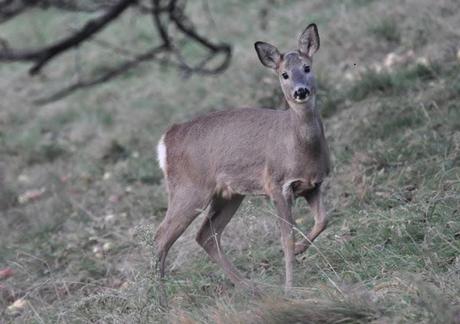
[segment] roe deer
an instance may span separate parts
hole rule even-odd
[[[292,286],[295,254],[304,252],[313,240],[324,230],[327,224],[327,217],[322,203],[321,184],[330,171],[329,153],[319,112],[316,106],[316,87],[312,67],[312,56],[319,49],[320,41],[316,24],[310,24],[299,37],[297,50],[281,54],[276,47],[264,42],[255,42],[255,49],[262,64],[276,71],[285,97],[289,105],[288,110],[275,110],[256,108],[245,108],[211,113],[181,124],[172,125],[162,137],[157,147],[159,164],[164,173],[168,192],[168,210],[155,235],[154,244],[158,258],[159,274],[164,277],[165,259],[171,246],[198,215],[207,207],[206,217],[196,237],[197,242],[222,269],[234,284],[252,288],[251,283],[244,278],[223,253],[221,246],[221,234],[240,205],[245,195],[267,195],[273,202],[280,220],[282,246],[285,260],[285,286],[287,290]],[[304,240],[295,244],[294,237],[294,221],[291,214],[291,202],[298,197],[304,197],[313,211],[315,224]]]

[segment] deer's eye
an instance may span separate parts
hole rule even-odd
[[[284,79],[288,79],[289,77],[289,76],[285,71],[284,73],[283,71],[282,76]]]
[[[304,67],[304,71],[305,73],[309,73],[310,71],[310,66],[305,65]]]

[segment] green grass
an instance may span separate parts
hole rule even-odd
[[[369,27],[368,31],[377,38],[386,42],[396,44],[400,42],[401,38],[400,32],[397,21],[393,19],[387,18],[382,20],[373,26]]]
[[[0,66],[1,91],[5,93],[0,116],[0,269],[12,267],[16,274],[0,282],[0,323],[92,322],[177,323],[370,323],[457,323],[460,312],[460,232],[458,203],[460,188],[460,63],[449,51],[436,51],[440,56],[431,57],[432,49],[458,46],[449,29],[435,23],[441,6],[427,1],[389,2],[355,0],[326,2],[275,2],[268,14],[268,30],[259,30],[258,15],[263,2],[229,1],[209,4],[218,26],[212,27],[207,17],[197,16],[196,27],[214,39],[233,42],[235,52],[230,70],[209,79],[198,75],[184,80],[177,71],[149,63],[113,81],[38,109],[27,100],[38,92],[45,94],[73,75],[75,53],[66,54],[45,68],[46,79],[31,79],[23,75],[27,66],[18,64]],[[167,200],[161,172],[154,160],[154,146],[167,126],[214,109],[248,106],[274,108],[280,105],[281,92],[276,77],[258,63],[252,45],[255,40],[269,40],[284,49],[295,45],[295,35],[314,17],[319,25],[322,44],[317,60],[318,102],[322,112],[334,162],[333,172],[325,187],[327,208],[331,217],[330,226],[304,255],[298,257],[295,267],[295,289],[286,297],[283,290],[284,264],[273,205],[260,198],[247,199],[226,230],[222,242],[229,257],[247,277],[259,284],[265,295],[259,299],[234,286],[193,240],[201,219],[175,244],[168,258],[168,275],[164,283],[169,309],[160,306],[161,287],[155,275],[152,253],[153,234],[166,209]],[[57,27],[85,20],[87,16],[56,15],[56,11],[35,10],[1,27],[0,35],[18,44],[40,45],[66,33]],[[100,36],[140,51],[151,43],[151,21],[129,13]],[[387,45],[399,54],[415,47],[417,55],[429,57],[429,65],[394,65],[390,71],[376,72],[371,67],[382,62]],[[100,46],[89,42],[80,48],[81,59],[92,63],[84,67],[84,73],[95,74],[114,61]],[[297,200],[293,214],[305,231],[314,223],[305,202]],[[363,58],[364,74],[353,74],[354,82],[345,77],[340,64]],[[429,43],[407,38],[422,26],[425,31],[437,30]],[[25,203],[18,203],[19,195],[44,187],[44,195]],[[20,297],[29,303],[18,314],[11,314],[7,307]],[[401,25],[371,17],[389,17],[409,11]],[[202,13],[201,4],[189,2],[190,13]],[[458,13],[443,17],[446,26],[453,26]],[[198,48],[187,47],[187,55],[199,55]],[[369,26],[370,18],[378,22]]]
[[[404,92],[415,88],[426,87],[426,83],[437,78],[438,70],[439,66],[428,66],[417,64],[417,65],[404,68],[395,72],[377,72],[373,70],[368,70],[364,73],[362,75],[359,81],[352,86],[347,95],[352,99],[358,101],[375,94],[380,95],[389,95],[400,94]]]

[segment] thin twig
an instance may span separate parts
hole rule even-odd
[[[34,103],[41,105],[60,99],[79,89],[87,88],[99,84],[106,82],[135,67],[144,62],[152,59],[158,54],[166,50],[164,46],[160,46],[149,50],[137,56],[130,60],[125,61],[125,62],[118,66],[113,68],[96,78],[87,80],[81,80],[74,83],[48,96],[34,100]]]

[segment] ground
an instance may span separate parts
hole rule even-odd
[[[214,39],[231,42],[235,48],[231,67],[224,73],[214,77],[195,76],[185,78],[173,68],[162,68],[156,63],[147,64],[111,82],[41,107],[31,102],[74,78],[76,63],[82,60],[81,73],[94,73],[117,58],[93,41],[51,63],[40,77],[28,77],[26,64],[0,64],[0,322],[33,323],[72,322],[275,323],[399,322],[460,323],[460,32],[460,4],[453,0],[362,1],[252,1],[230,0],[209,4],[212,16],[201,14],[203,3],[190,3],[189,10],[198,27]],[[262,287],[265,296],[258,299],[234,287],[193,240],[201,218],[175,244],[168,259],[168,276],[165,284],[170,306],[166,309],[159,306],[158,285],[153,272],[152,237],[167,208],[164,183],[154,155],[154,147],[167,126],[216,109],[253,106],[274,107],[281,101],[277,78],[259,63],[252,44],[257,40],[268,41],[285,50],[295,47],[297,36],[310,21],[318,23],[322,45],[313,64],[320,88],[319,101],[332,154],[334,169],[325,186],[330,226],[306,253],[296,258],[295,287],[288,297],[283,292],[283,260],[274,210],[270,202],[262,199],[247,199],[224,233],[223,244],[230,257],[247,276]],[[83,24],[87,16],[34,10],[2,26],[0,36],[19,46],[43,44],[67,32],[66,28]],[[128,13],[99,36],[133,49],[144,49],[151,41],[150,22]],[[293,212],[304,230],[313,224],[306,203],[298,201]],[[188,48],[189,57],[200,55],[197,48]]]

